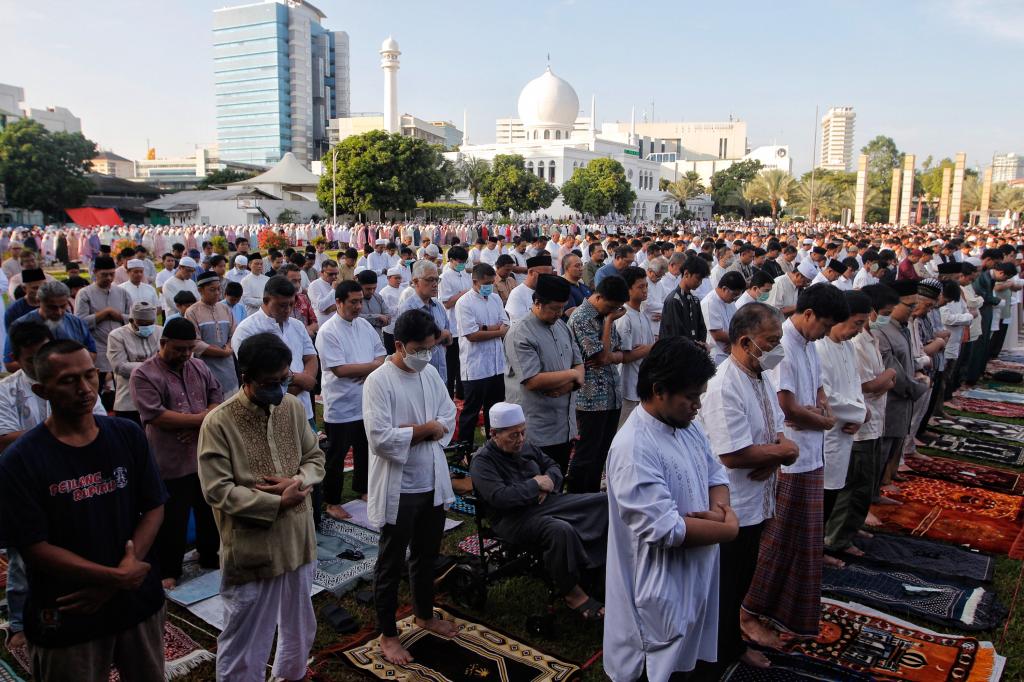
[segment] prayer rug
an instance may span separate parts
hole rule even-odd
[[[953,397],[947,404],[953,409],[964,411],[1018,419],[1024,418],[1024,405],[1019,405],[1003,402],[996,402],[985,400],[973,399],[965,397]]]
[[[314,582],[338,597],[355,586],[361,578],[372,576],[378,552],[379,534],[371,530],[325,516],[322,520],[320,533],[317,534],[317,567]],[[357,559],[340,556],[346,551],[359,552],[363,557]]]
[[[172,680],[185,675],[208,661],[212,662],[216,660],[216,655],[202,648],[184,632],[179,628],[165,621],[163,636],[165,663],[165,680]],[[23,645],[9,652],[26,672],[31,672],[31,664],[27,646]],[[110,682],[120,682],[121,678],[116,668],[112,668],[109,677]]]
[[[994,373],[1000,371],[1005,371],[1024,372],[1024,363],[1018,362],[1012,362],[1001,359],[999,360],[990,360],[987,366],[987,372]],[[1024,355],[1019,359],[1024,360]]]
[[[1014,445],[983,440],[967,436],[960,436],[949,434],[942,434],[928,442],[927,447],[938,450],[942,450],[977,459],[996,462],[1016,466],[1024,464],[1024,449],[1019,444]]]
[[[928,460],[918,457],[905,457],[905,464],[915,475],[944,480],[966,486],[973,486],[1011,495],[1024,495],[1024,474],[1017,472],[935,456],[931,456]]]
[[[994,682],[1000,678],[1005,659],[997,654],[990,642],[982,642],[974,638],[945,635],[895,618],[858,604],[823,600],[821,630],[816,640],[790,643],[787,652],[805,655],[882,681],[935,682]]]
[[[3,661],[0,661],[0,682],[24,682],[23,678],[19,677],[11,667],[10,665]]]
[[[1004,350],[999,353],[998,360],[994,361],[989,361],[990,366],[994,362],[999,362],[1012,363],[1020,365],[1024,364],[1024,354],[1017,352]]]
[[[926,578],[906,570],[882,570],[858,564],[850,564],[840,569],[827,566],[823,568],[823,591],[845,599],[855,600],[881,609],[898,616],[920,618],[939,625],[970,631],[987,630],[1000,624],[1006,615],[1006,609],[998,603],[995,593],[984,588],[958,583],[948,579]]]
[[[577,665],[557,658],[516,640],[501,632],[455,615],[447,608],[434,608],[437,614],[457,625],[461,633],[453,639],[441,638],[413,625],[413,616],[402,618],[397,624],[402,645],[413,655],[414,662],[404,667],[388,663],[380,653],[379,638],[375,634],[343,651],[343,659],[352,666],[376,678],[404,682],[439,682],[447,680],[454,682],[477,679],[495,682],[562,682],[577,679],[582,672]]]
[[[862,561],[874,564],[885,564],[946,577],[963,578],[983,582],[991,581],[994,575],[996,560],[990,555],[960,548],[941,542],[920,538],[890,535],[876,532],[871,538],[855,537],[853,541],[855,546],[865,552],[865,557],[855,558],[845,554],[841,555],[846,561]]]
[[[958,415],[933,416],[929,423],[930,427],[940,430],[979,436],[984,436],[1013,441],[1024,441],[1024,426],[1002,422]]]
[[[476,556],[480,556],[480,544],[478,534],[474,532],[459,542],[458,547],[461,551],[467,554]],[[497,541],[492,538],[486,538],[484,544],[486,548],[490,548],[496,545]]]
[[[475,516],[475,504],[468,502],[463,496],[456,495],[454,501],[449,508],[452,511],[471,516]]]
[[[0,590],[6,589],[8,568],[9,564],[7,553],[0,552]]]
[[[975,388],[962,391],[956,395],[966,398],[994,402],[1012,403],[1016,405],[1020,405],[1024,404],[1024,395],[1017,392]]]
[[[992,390],[999,391],[1017,393],[1019,394],[1024,393],[1024,386],[1018,385],[1014,385],[1003,383],[998,383],[998,380],[994,379],[986,384],[985,388]]]
[[[719,682],[787,682],[793,680],[803,680],[829,682],[840,680],[844,682],[872,682],[873,677],[834,666],[826,662],[800,655],[789,655],[772,652],[761,652],[771,660],[771,667],[766,669],[749,666],[739,662],[731,665]]]
[[[899,501],[902,505],[872,505],[871,510],[883,523],[882,530],[902,530],[916,536],[921,536],[998,554],[1011,554],[1022,529],[1021,519],[1024,508],[1024,498],[978,488],[965,487],[940,480],[909,476],[906,481],[898,484],[899,491],[886,495]]]

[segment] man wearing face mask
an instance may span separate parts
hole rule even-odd
[[[446,349],[447,376],[447,384],[449,392],[453,397],[463,398],[463,390],[460,366],[459,335],[455,309],[456,302],[472,288],[472,276],[465,270],[469,254],[462,246],[455,246],[448,250],[448,263],[441,271],[439,286],[439,300],[445,308],[449,324],[449,329],[456,341]]]
[[[443,450],[454,433],[456,409],[436,369],[430,364],[432,352],[442,333],[430,313],[415,308],[400,315],[395,326],[396,352],[366,378],[363,396],[363,414],[370,455],[368,514],[369,522],[381,531],[374,581],[374,596],[382,653],[390,663],[407,664],[413,659],[399,640],[395,618],[400,580],[406,571],[406,554],[409,550],[408,571],[416,626],[450,639],[459,632],[452,623],[435,618],[433,611],[434,560],[439,550],[445,519],[445,507],[455,499]]]
[[[755,270],[751,277],[748,287],[744,292],[735,302],[735,306],[737,311],[744,306],[750,303],[757,302],[766,303],[769,297],[774,281],[767,272],[759,270]]]
[[[740,605],[749,587],[758,559],[760,538],[766,521],[774,516],[776,482],[780,466],[794,463],[799,453],[798,446],[784,434],[784,416],[776,398],[777,386],[768,373],[783,360],[785,353],[781,344],[783,319],[778,310],[756,300],[739,309],[729,323],[730,353],[709,381],[701,409],[700,418],[714,454],[725,467],[728,476],[730,503],[739,520],[739,534],[735,540],[721,545],[721,570],[719,590],[718,662],[723,669],[738,659],[750,665],[763,668],[770,664],[765,656],[744,644],[740,627]]]
[[[284,390],[294,367],[291,351],[277,333],[257,333],[240,342],[236,350],[242,382],[240,390],[207,416],[200,431],[198,447],[199,475],[205,499],[213,509],[221,539],[222,575],[221,597],[225,603],[226,620],[217,645],[217,680],[263,680],[276,633],[278,646],[271,675],[276,679],[303,680],[316,629],[316,618],[310,596],[316,568],[317,549],[310,492],[324,477],[324,456],[306,420],[304,404]]]
[[[459,421],[459,442],[472,446],[481,408],[485,417],[485,439],[490,435],[489,411],[493,405],[505,399],[504,384],[505,362],[502,341],[509,327],[509,320],[499,296],[494,290],[495,270],[488,263],[478,263],[472,270],[472,290],[458,299],[455,308],[459,339],[460,369],[465,400]]]
[[[190,509],[195,518],[196,542],[200,565],[205,568],[219,568],[217,530],[209,507],[203,499],[197,472],[197,445],[199,430],[206,415],[223,400],[221,387],[205,363],[192,356],[198,338],[194,325],[184,318],[174,318],[163,327],[158,354],[148,359],[131,373],[130,390],[169,496],[165,504],[164,520],[155,544],[164,589],[173,589],[180,578]]]
[[[132,372],[144,362],[157,354],[163,327],[156,323],[157,309],[155,305],[143,301],[133,304],[128,324],[111,332],[107,340],[107,355],[115,381],[115,390],[114,411],[116,416],[129,419],[142,426],[139,413],[132,399],[129,383]]]
[[[64,283],[56,281],[46,281],[39,289],[39,307],[21,317],[12,324],[5,343],[4,363],[8,372],[18,371],[19,367],[11,349],[10,335],[18,324],[33,322],[41,322],[48,327],[55,340],[65,339],[76,341],[85,347],[95,360],[96,346],[87,324],[80,318],[68,311],[71,292]]]
[[[324,420],[329,444],[324,482],[322,488],[328,516],[340,520],[351,517],[341,505],[344,461],[350,446],[354,454],[353,491],[364,497],[367,493],[368,459],[366,435],[362,414],[362,396],[364,379],[385,361],[386,352],[380,338],[370,324],[360,315],[364,305],[365,286],[353,281],[343,281],[337,286],[335,295],[337,314],[329,319],[317,334],[316,343],[321,365]]]

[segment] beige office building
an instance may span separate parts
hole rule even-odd
[[[855,119],[856,115],[852,107],[831,107],[821,120],[822,128],[819,167],[826,170],[853,171],[853,150]]]

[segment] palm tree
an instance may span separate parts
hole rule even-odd
[[[752,197],[757,201],[764,201],[770,204],[773,221],[777,219],[780,203],[786,201],[795,190],[798,184],[794,178],[784,171],[777,169],[769,169],[761,172],[750,181],[748,199]]]
[[[809,221],[813,222],[819,214],[831,219],[836,216],[842,209],[838,208],[839,197],[835,195],[833,188],[820,181],[814,183],[812,188],[810,180],[797,183],[787,199],[787,215],[791,208],[796,213],[806,216]]]
[[[990,206],[992,210],[1001,211],[1009,210],[1012,214],[1024,211],[1024,188],[1020,187],[1012,187],[1005,183],[1000,183],[993,186],[992,191]]]
[[[683,205],[686,199],[692,198],[704,192],[704,188],[701,182],[699,175],[691,171],[684,176],[668,184],[667,188],[667,192],[677,199]],[[690,177],[691,174],[697,177]]]
[[[971,175],[965,178],[963,184],[961,207],[961,211],[965,214],[979,209],[981,204],[981,184],[976,176]]]
[[[743,214],[745,220],[749,220],[752,214],[753,207],[757,200],[750,197],[750,182],[746,186],[734,188],[725,199],[725,205],[740,210]]]
[[[457,183],[460,189],[465,189],[470,193],[474,210],[478,205],[478,197],[482,190],[491,169],[489,162],[483,159],[465,157],[457,163],[456,171]],[[472,214],[475,220],[475,209]]]

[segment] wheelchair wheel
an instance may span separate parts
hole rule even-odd
[[[458,564],[450,573],[447,580],[449,593],[459,606],[476,610],[482,610],[486,604],[487,590],[485,579],[478,569],[466,564]]]

